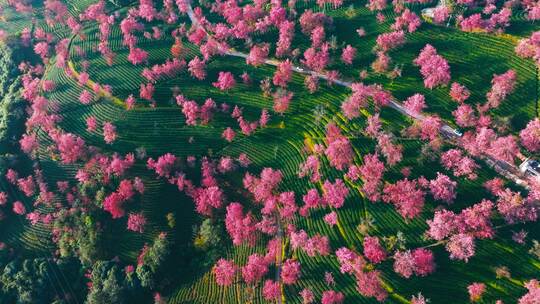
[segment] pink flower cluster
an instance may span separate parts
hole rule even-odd
[[[520,298],[518,303],[521,304],[532,304],[539,303],[540,301],[540,284],[537,279],[532,279],[525,284],[525,287],[528,291],[525,295]]]
[[[519,132],[521,142],[524,147],[528,150],[532,152],[536,152],[540,150],[540,119],[536,118],[528,122],[527,126]]]
[[[456,149],[452,149],[445,152],[441,155],[441,164],[447,169],[452,171],[455,177],[464,176],[472,180],[476,179],[477,175],[475,171],[479,166],[475,163],[473,159],[467,156],[464,156],[460,150]]]
[[[516,46],[515,51],[517,55],[523,58],[533,58],[537,63],[540,63],[540,31],[532,33],[530,37],[528,38],[521,39]]]
[[[384,33],[379,35],[376,40],[376,44],[378,49],[384,52],[394,49],[404,44],[405,42],[405,33],[402,31],[393,31],[395,32]]]
[[[144,228],[147,222],[146,217],[141,213],[130,213],[128,219],[127,226],[128,230],[134,231],[135,232],[142,233],[144,232]]]
[[[425,276],[431,274],[435,269],[434,256],[432,251],[427,249],[421,248],[417,248],[411,252],[410,250],[404,251],[398,251],[393,255],[394,261],[393,268],[396,273],[406,278],[412,277],[413,273],[419,276]]]
[[[70,133],[63,133],[53,132],[49,134],[56,144],[61,157],[63,163],[68,164],[73,163],[83,158],[86,154],[86,148],[84,140],[77,136]]]
[[[198,119],[203,126],[209,123],[213,116],[214,111],[216,110],[217,106],[213,99],[209,98],[205,100],[204,105],[200,106],[194,101],[186,99],[181,95],[176,96],[177,104],[182,107],[182,112],[185,116],[187,125],[197,125]]]
[[[167,60],[164,64],[152,66],[150,69],[146,68],[142,71],[142,76],[146,78],[148,81],[155,82],[161,78],[167,77],[171,78],[180,73],[186,64],[185,62],[178,59],[179,58],[174,58],[171,60]]]
[[[174,168],[177,158],[173,154],[169,153],[166,154],[161,156],[160,156],[157,161],[151,158],[148,159],[147,164],[148,169],[150,169],[155,170],[157,174],[161,177],[170,177],[171,172]]]
[[[341,179],[336,179],[333,184],[327,180],[324,183],[322,187],[323,189],[323,200],[328,204],[334,208],[340,208],[343,206],[345,199],[349,193],[348,189]]]
[[[107,144],[111,144],[115,141],[117,137],[116,128],[113,124],[109,122],[105,122],[103,125],[103,133],[104,139]]]
[[[225,223],[226,229],[232,239],[234,245],[239,245],[245,241],[249,244],[253,246],[256,240],[255,229],[256,231],[255,223],[256,221],[250,212],[244,214],[242,205],[236,202],[228,204],[226,214]]]
[[[460,84],[454,81],[451,85],[450,91],[449,93],[451,98],[455,101],[459,103],[462,103],[470,97],[470,92],[465,86]]]
[[[493,203],[487,199],[483,201],[465,209],[459,214],[446,210],[436,211],[433,220],[428,220],[429,229],[427,235],[436,240],[442,240],[448,237],[448,242],[445,248],[449,251],[451,259],[467,260],[474,255],[475,249],[474,239],[478,238],[482,239],[494,237],[494,231],[491,222],[491,217],[493,210]]]
[[[395,19],[395,23],[391,26],[392,30],[397,31],[402,29],[406,29],[409,33],[411,33],[415,32],[417,28],[421,25],[421,21],[419,17],[408,9],[405,9],[402,14]]]
[[[453,202],[456,197],[456,190],[457,182],[453,181],[447,176],[438,172],[437,173],[437,178],[430,181],[429,186],[431,193],[435,199],[444,201],[449,204]]]
[[[316,71],[323,71],[328,64],[330,59],[329,56],[329,49],[330,47],[328,43],[323,43],[320,49],[313,47],[307,49],[304,53],[304,59],[300,61],[310,69]]]
[[[385,250],[381,245],[377,237],[366,236],[363,241],[363,248],[364,246],[363,252],[364,256],[371,262],[376,264],[380,263],[386,259],[387,254]]]
[[[232,73],[230,72],[225,72],[221,71],[218,75],[218,80],[215,82],[213,82],[213,86],[223,91],[229,90],[229,89],[233,88],[236,84],[236,82]]]
[[[450,80],[450,68],[446,60],[442,56],[438,55],[436,49],[428,43],[421,51],[418,57],[414,60],[414,64],[420,67],[420,72],[424,79],[424,84],[426,88],[432,89],[437,86],[447,84]]]
[[[217,284],[221,286],[230,286],[234,281],[238,268],[233,261],[227,260],[220,258],[217,262],[213,269]]]
[[[341,107],[342,111],[347,118],[350,119],[357,118],[360,114],[360,109],[365,108],[368,104],[368,99],[370,96],[376,106],[379,107],[387,105],[390,101],[392,97],[390,93],[382,88],[381,86],[375,84],[366,86],[362,83],[353,83],[351,87],[353,93],[342,103]]]
[[[486,95],[488,101],[489,107],[493,108],[497,108],[503,100],[505,100],[508,95],[512,93],[515,87],[516,79],[517,76],[514,70],[509,70],[502,74],[497,75],[497,74],[494,75],[492,81],[491,80],[492,85],[491,89]]]
[[[377,154],[366,154],[363,159],[363,165],[359,169],[361,177],[363,181],[362,190],[369,200],[373,202],[380,200],[380,193],[382,185],[382,178],[384,174],[385,168],[384,163],[380,161]]]
[[[467,287],[467,288],[469,295],[469,297],[471,302],[475,302],[481,300],[483,294],[485,293],[486,289],[486,285],[483,283],[476,282],[471,284]]]
[[[417,181],[405,179],[397,181],[395,184],[387,184],[384,188],[383,202],[392,203],[396,206],[398,211],[404,218],[413,219],[421,213],[425,202],[425,193],[421,188]]]
[[[290,233],[290,237],[291,247],[296,250],[297,249],[303,249],[309,257],[313,257],[317,255],[325,256],[330,253],[330,244],[329,240],[327,236],[322,236],[317,234],[310,238],[304,230],[300,230],[297,232],[293,231]]]

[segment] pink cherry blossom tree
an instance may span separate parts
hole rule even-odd
[[[413,219],[421,213],[425,202],[425,193],[419,186],[417,180],[409,180],[406,178],[393,184],[387,184],[384,188],[383,202],[392,203],[396,206],[397,210],[404,218]]]
[[[453,202],[456,197],[456,192],[457,182],[453,181],[447,176],[438,172],[437,173],[437,178],[430,181],[429,186],[431,193],[435,199],[444,201],[449,204]]]
[[[387,4],[386,0],[369,0],[369,2],[366,6],[372,11],[380,11],[385,9],[387,5]]]
[[[467,290],[469,294],[470,301],[472,302],[476,302],[480,300],[481,300],[482,296],[485,292],[486,290],[486,286],[484,283],[474,282],[467,287]]]
[[[393,31],[395,32],[384,33],[379,35],[376,40],[377,49],[378,49],[384,52],[391,50],[403,45],[405,42],[405,33],[402,31]]]
[[[462,103],[470,97],[470,92],[465,86],[460,84],[454,81],[451,85],[449,94],[452,99],[453,100],[459,103]]]
[[[264,63],[268,56],[269,52],[270,45],[267,43],[259,45],[254,45],[251,49],[247,58],[246,59],[246,63],[251,65],[258,66]]]
[[[312,31],[310,37],[312,44],[313,49],[319,48],[322,44],[325,38],[326,34],[325,35],[325,30],[323,26],[316,26]]]
[[[362,190],[369,200],[373,202],[380,200],[380,194],[382,186],[382,179],[385,169],[384,163],[380,161],[377,154],[366,154],[363,159],[363,164],[359,170],[361,176],[363,180]]]
[[[273,80],[273,84],[279,86],[283,88],[286,88],[288,83],[291,79],[292,73],[292,64],[289,59],[286,60],[279,63],[276,72],[274,73]]]
[[[226,260],[222,258],[217,261],[217,262],[213,269],[214,274],[216,279],[216,283],[221,286],[229,286],[233,284],[236,277],[236,273],[238,272],[238,268],[232,260]]]
[[[277,282],[270,280],[266,280],[262,288],[263,298],[268,301],[275,301],[281,297],[281,290],[279,282]]]
[[[226,229],[232,239],[234,245],[239,245],[245,241],[250,245],[254,245],[256,238],[254,233],[256,229],[255,224],[255,220],[250,212],[244,214],[242,205],[238,203],[233,202],[226,207],[227,211],[226,215],[225,222]]]
[[[229,89],[233,88],[236,84],[236,82],[232,73],[230,72],[225,72],[221,71],[218,75],[218,79],[217,82],[212,82],[213,86],[223,91],[229,90]]]
[[[16,201],[13,203],[13,207],[12,209],[14,213],[20,215],[24,215],[26,213],[26,209],[24,205],[21,201]]]
[[[341,56],[341,60],[346,64],[348,65],[352,65],[354,60],[356,56],[357,51],[356,48],[355,48],[350,45],[348,45],[344,48],[343,48]]]
[[[451,10],[448,6],[442,5],[440,6],[436,6],[433,11],[433,21],[438,24],[441,24],[445,22],[450,16]]]
[[[128,56],[128,61],[132,63],[134,65],[138,65],[148,61],[148,52],[147,52],[140,48],[135,47],[131,47]]]
[[[206,64],[204,60],[202,60],[198,57],[194,57],[188,64],[188,70],[191,75],[195,78],[199,80],[203,80],[205,79],[207,74],[206,71]]]
[[[25,196],[30,197],[34,194],[36,189],[36,185],[32,176],[30,175],[25,178],[19,178],[17,181],[18,188],[23,192]]]
[[[538,184],[534,182],[532,184],[533,188],[531,192],[532,196],[525,198],[523,198],[519,192],[514,192],[507,188],[498,192],[497,209],[499,213],[503,216],[506,222],[510,224],[532,221],[536,221],[540,214],[535,202],[537,190]]]
[[[92,132],[96,131],[97,127],[97,121],[95,117],[93,116],[91,116],[86,119],[87,130],[88,132]]]
[[[263,256],[255,253],[248,257],[248,261],[246,265],[242,267],[241,271],[244,281],[248,284],[252,284],[257,282],[261,280],[265,276],[268,271],[268,265]]]
[[[368,99],[371,95],[372,91],[369,86],[367,86],[362,83],[353,83],[351,88],[353,93],[342,103],[341,108],[344,115],[349,119],[357,118],[360,114],[360,110],[368,105]]]
[[[147,168],[153,170],[161,177],[170,177],[170,175],[175,166],[176,160],[177,162],[177,157],[170,153],[166,153],[158,158],[157,161],[152,158],[148,158],[147,163]]]
[[[45,62],[47,62],[49,54],[49,46],[47,42],[43,41],[35,44],[34,48],[34,52],[41,57],[41,59]]]
[[[419,276],[426,276],[434,272],[436,267],[434,259],[434,255],[432,251],[428,249],[422,248],[418,248],[413,250],[412,254],[414,261],[415,268],[414,269],[415,274]]]
[[[8,194],[5,192],[0,192],[0,206],[5,206],[8,200]]]
[[[375,73],[383,74],[384,73],[388,72],[390,65],[392,61],[390,57],[386,52],[382,51],[378,51],[376,54],[377,56],[376,60],[371,64],[371,67]]]
[[[345,199],[348,195],[349,191],[347,187],[341,179],[337,179],[332,183],[326,180],[323,185],[323,199],[326,203],[335,208],[340,208],[343,206]]]
[[[20,146],[22,151],[25,153],[29,154],[29,155],[34,153],[39,147],[39,143],[37,139],[36,134],[32,133],[33,134],[23,134],[22,138],[19,141]]]
[[[319,181],[321,177],[320,174],[320,162],[317,156],[315,155],[309,155],[305,162],[300,165],[298,176],[302,178],[303,177],[310,175],[310,180],[311,182],[315,182]]]
[[[343,293],[332,290],[327,290],[322,293],[322,297],[321,302],[323,304],[340,304],[344,303],[345,297]]]
[[[56,144],[61,157],[63,163],[68,164],[73,163],[81,159],[85,156],[87,151],[84,140],[77,136],[70,133],[61,133],[63,134],[55,133],[51,133],[49,134]]]
[[[105,122],[103,125],[103,133],[104,139],[107,144],[111,144],[115,141],[117,137],[116,128],[113,124],[109,122]]]
[[[388,292],[384,288],[382,284],[381,272],[378,270],[373,270],[371,271],[362,271],[356,274],[357,284],[357,288],[360,293],[364,296],[369,297],[374,297],[377,301],[382,302],[387,298]]]
[[[532,152],[536,152],[540,150],[540,119],[536,118],[530,121],[529,121],[527,125],[524,129],[520,131],[519,135],[520,135],[521,144],[528,150]]]
[[[79,98],[79,100],[82,104],[87,105],[91,103],[93,99],[93,97],[91,93],[87,90],[83,90],[80,95]]]
[[[299,293],[299,294],[302,299],[303,303],[304,304],[310,304],[314,303],[315,299],[315,297],[313,293],[310,289],[306,288]]]
[[[294,95],[293,91],[288,91],[283,89],[279,89],[274,93],[272,94],[273,100],[273,110],[277,113],[282,114],[286,112],[289,107],[289,105]]]
[[[468,127],[472,127],[476,125],[477,121],[477,118],[473,109],[470,105],[466,104],[460,104],[456,110],[451,113],[454,117],[457,125],[464,128]]]
[[[479,166],[474,161],[474,160],[467,156],[464,156],[460,150],[452,149],[445,152],[441,155],[441,162],[444,167],[449,170],[453,171],[454,176],[465,176],[469,179],[473,180],[476,179],[477,175],[475,172]]]
[[[446,249],[450,254],[450,259],[455,259],[462,260],[466,262],[474,255],[475,251],[475,245],[474,238],[467,234],[456,234],[451,237],[446,245]]]
[[[530,37],[519,40],[519,41],[515,49],[517,55],[523,58],[532,58],[536,61],[537,65],[540,61],[537,55],[540,50],[540,31],[532,33]]]
[[[125,101],[127,109],[128,110],[132,110],[135,106],[136,101],[133,95],[131,93]]]
[[[405,9],[402,14],[395,19],[395,23],[391,26],[392,30],[396,31],[399,30],[404,29],[408,31],[410,33],[415,32],[417,28],[421,25],[421,21],[419,17],[408,9]]]
[[[89,74],[85,72],[81,72],[79,75],[78,80],[79,85],[81,86],[85,86],[87,83],[89,79]]]
[[[486,21],[487,20],[482,19],[482,18],[481,14],[477,13],[478,14],[473,14],[467,17],[462,19],[459,24],[459,25],[463,31],[470,32],[477,30],[475,31],[484,31],[487,29],[488,25]]]
[[[223,137],[226,141],[231,142],[234,140],[236,134],[232,128],[228,127],[223,131],[222,135],[222,139]]]
[[[432,89],[437,86],[442,85],[448,84],[451,78],[450,73],[450,67],[447,62],[442,56],[438,55],[436,49],[428,43],[421,51],[418,57],[413,61],[415,65],[420,66],[420,72],[424,79],[424,84],[426,88]]]
[[[521,304],[533,304],[537,303],[540,299],[540,284],[538,280],[534,279],[531,280],[525,283],[525,287],[528,291],[525,295],[520,298],[518,303]]]
[[[370,261],[376,264],[381,262],[385,260],[387,256],[387,254],[383,247],[381,245],[378,238],[376,237],[367,236],[364,238],[363,245],[364,249],[363,252],[365,257]]]
[[[141,213],[130,213],[128,219],[127,226],[128,230],[134,231],[135,232],[142,233],[144,232],[144,228],[147,222],[146,217]]]
[[[300,276],[300,264],[297,260],[287,259],[283,264],[281,268],[281,278],[284,284],[291,285],[291,284],[295,284],[298,279]]]
[[[396,273],[403,277],[408,278],[412,276],[414,271],[415,265],[414,258],[410,250],[405,251],[398,251],[394,254],[393,258],[394,258],[393,268]]]
[[[313,75],[309,75],[311,76],[306,76],[304,80],[304,84],[305,86],[311,94],[312,94],[318,90],[319,86],[319,82],[318,77],[317,77]]]
[[[497,159],[511,163],[513,163],[515,158],[519,152],[519,148],[515,137],[511,135],[507,135],[509,136],[500,137],[496,139],[492,142],[490,147],[487,153]]]
[[[140,84],[140,88],[139,93],[140,98],[144,99],[148,101],[153,101],[153,96],[155,89],[154,85],[152,83],[149,83],[145,84]]]
[[[331,212],[324,216],[324,220],[327,224],[331,226],[335,226],[338,222],[338,217],[336,212],[334,211]]]
[[[517,76],[515,70],[509,70],[502,74],[494,74],[492,81],[491,80],[492,85],[491,89],[486,95],[488,102],[489,107],[493,108],[497,108],[500,104],[500,103],[506,99],[506,97],[514,91]]]
[[[328,145],[324,152],[330,161],[330,165],[334,167],[339,170],[343,170],[352,164],[353,158],[353,152],[351,144],[349,140],[345,137],[341,135],[339,129],[333,124],[328,124],[326,133]]]
[[[377,148],[380,152],[386,159],[387,165],[392,166],[401,161],[402,157],[402,151],[403,147],[401,145],[397,145],[392,142],[392,137],[388,134],[384,132],[380,132],[377,136]]]
[[[329,49],[330,47],[328,43],[324,43],[320,48],[320,50],[318,50],[313,47],[307,49],[304,53],[304,59],[301,60],[302,63],[310,69],[317,71],[323,71],[328,64],[330,59],[329,56]]]
[[[290,50],[291,45],[294,37],[295,22],[286,20],[279,24],[278,29],[279,27],[279,35],[276,50],[276,56],[281,57],[287,54]]]
[[[411,96],[404,102],[404,106],[410,113],[419,114],[427,107],[425,101],[425,97],[421,94],[416,94]]]

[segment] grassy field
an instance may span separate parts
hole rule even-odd
[[[63,117],[60,127],[83,138],[87,143],[107,152],[129,153],[142,146],[153,158],[168,152],[183,158],[193,155],[232,156],[247,153],[254,164],[249,170],[258,173],[262,167],[280,168],[285,176],[280,190],[293,190],[301,195],[314,186],[307,178],[297,178],[298,165],[308,157],[302,148],[307,137],[315,143],[323,143],[325,124],[335,122],[344,134],[351,137],[357,157],[354,162],[360,165],[362,155],[373,151],[375,143],[358,132],[365,126],[365,116],[349,122],[340,112],[340,105],[349,92],[345,88],[324,86],[314,94],[309,94],[303,87],[303,77],[295,74],[289,89],[296,94],[286,115],[273,115],[269,126],[248,137],[239,135],[231,145],[221,138],[222,131],[235,123],[228,115],[218,114],[209,126],[186,126],[183,114],[172,100],[172,88],[177,86],[183,95],[201,104],[206,98],[242,107],[247,120],[257,120],[261,110],[272,106],[271,98],[261,96],[258,82],[274,73],[274,68],[265,66],[255,68],[236,58],[216,58],[208,64],[208,80],[198,82],[185,73],[176,78],[158,82],[155,95],[158,107],[152,108],[143,102],[132,111],[106,97],[87,106],[77,101],[82,88],[62,70],[50,65],[45,78],[55,81],[58,89],[48,96]],[[484,102],[493,73],[500,74],[511,68],[519,74],[516,90],[495,112],[496,116],[509,118],[513,132],[517,132],[526,122],[535,116],[536,78],[534,62],[515,57],[513,50],[517,39],[538,28],[534,25],[526,24],[517,17],[508,35],[495,36],[479,33],[466,33],[453,29],[424,23],[417,32],[407,35],[406,45],[390,53],[395,63],[403,66],[403,76],[392,81],[381,75],[371,74],[366,81],[380,83],[401,101],[417,92],[425,94],[429,113],[435,113],[450,122],[457,104],[449,99],[447,87],[430,90],[424,88],[418,68],[411,63],[426,43],[431,43],[450,64],[452,79],[467,86],[472,92],[469,104]],[[477,255],[467,263],[449,260],[442,246],[434,247],[438,271],[429,277],[404,280],[393,273],[390,260],[381,265],[385,281],[394,291],[387,303],[400,303],[420,291],[434,303],[468,303],[466,286],[473,282],[485,282],[489,288],[482,303],[492,303],[499,298],[510,304],[526,291],[521,283],[540,274],[540,261],[527,253],[528,247],[518,246],[510,240],[511,231],[517,231],[523,227],[501,227],[495,239],[477,242]],[[125,261],[134,262],[141,247],[162,231],[168,231],[170,238],[179,244],[192,241],[191,227],[198,219],[190,199],[146,169],[141,160],[129,174],[142,177],[147,188],[143,200],[130,210],[143,210],[151,225],[142,236],[125,230],[125,219],[117,221],[116,233],[107,236],[111,257],[118,256]],[[380,237],[395,235],[399,230],[407,236],[407,246],[412,248],[432,244],[421,237],[427,227],[425,220],[431,218],[438,203],[428,199],[422,216],[406,223],[390,204],[369,202],[361,196],[358,183],[349,183],[351,192],[344,207],[337,211],[341,229],[329,227],[322,219],[328,210],[318,210],[308,218],[296,218],[296,225],[312,234],[318,233],[328,235],[333,249],[345,246],[360,249],[362,237],[356,228],[361,220],[372,216],[376,226],[369,232]],[[113,86],[113,96],[124,99],[130,94],[137,96],[143,67],[134,67],[126,59],[128,51],[121,43],[121,33],[117,26],[113,27],[110,42],[111,47],[118,55],[114,65],[109,67],[94,49],[99,41],[97,26],[84,28],[85,40],[75,36],[72,43],[70,59],[77,71],[81,71],[83,58],[77,55],[76,47],[83,49],[90,64],[88,72],[92,81]],[[382,24],[375,23],[374,13],[357,4],[355,18],[346,17],[344,9],[326,12],[334,18],[336,39],[352,44],[359,52],[354,65],[346,70],[337,63],[332,67],[341,70],[346,78],[357,78],[360,71],[368,68],[374,57],[372,51],[377,35],[388,31],[395,14],[390,10],[383,12],[388,20]],[[298,292],[305,287],[311,287],[317,295],[330,288],[324,281],[324,271],[332,271],[336,280],[336,287],[346,294],[346,303],[376,303],[358,294],[353,277],[339,273],[339,265],[334,256],[311,258],[300,252],[286,252],[300,259],[303,267],[300,283],[284,289],[287,302],[300,303]],[[246,303],[251,297],[254,303],[263,302],[259,287],[253,294],[246,286],[237,285],[224,289],[217,286],[208,269],[206,272],[178,283],[178,288],[167,295],[171,303]],[[51,247],[48,227],[42,225],[32,226],[25,222],[14,222],[0,234],[1,240],[23,250],[28,255],[44,255]],[[413,178],[422,175],[433,179],[437,171],[445,172],[438,163],[419,159],[421,142],[400,137],[397,141],[404,146],[404,160],[385,175],[387,181],[392,182],[400,178],[399,169],[413,165]],[[458,210],[477,202],[488,195],[481,184],[497,174],[483,166],[476,181],[459,180],[458,197],[451,209]],[[61,165],[43,149],[39,152],[39,162],[50,184],[63,180],[72,180],[77,167]],[[211,86],[219,71],[232,71],[236,76],[246,71],[252,76],[254,85],[240,84],[225,94]],[[100,133],[87,133],[85,119],[94,115],[100,123],[111,122],[117,127],[119,138],[111,145],[106,145]],[[140,38],[139,46],[150,52],[150,64],[162,63],[168,57],[172,39],[165,38],[156,42]],[[384,128],[397,133],[412,122],[390,109],[383,109]],[[224,248],[224,255],[242,263],[253,251],[263,252],[263,243],[252,248],[245,246]],[[19,31],[30,24],[27,19],[13,16],[9,24],[0,24]],[[498,266],[508,266],[513,279],[497,279],[493,269]],[[540,224],[524,226],[532,239],[540,238]],[[92,1],[72,1],[71,13],[77,14]],[[330,179],[337,178],[342,174],[330,168],[325,160],[322,173]],[[174,229],[167,228],[165,215],[170,212],[175,213],[177,225]],[[319,123],[314,118],[314,110],[319,104],[325,107],[325,115]],[[187,59],[198,54],[197,48],[185,43]],[[354,30],[362,25],[366,30],[367,36],[359,38]],[[49,140],[45,134],[41,134],[42,148]],[[65,29],[53,29],[67,38]],[[239,186],[242,181],[231,179],[231,183]],[[304,8],[316,8],[311,1]]]

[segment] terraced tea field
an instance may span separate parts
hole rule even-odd
[[[135,14],[140,2],[116,4],[112,1],[104,3],[104,16],[111,16],[106,45],[115,56],[111,66],[101,53],[104,21],[80,21],[81,30],[74,34],[66,24],[45,24],[43,4],[35,4],[33,16],[17,12],[5,2],[0,29],[17,38],[25,27],[54,34],[54,43],[69,41],[65,66],[60,65],[51,42],[50,57],[46,60],[41,80],[54,82],[54,90],[38,90],[48,101],[46,112],[62,117],[54,122],[54,132],[44,124],[31,130],[38,140],[32,158],[20,156],[20,167],[39,168],[58,204],[35,204],[36,196],[25,196],[15,184],[0,178],[0,191],[9,195],[9,204],[20,200],[28,211],[48,214],[82,207],[88,214],[88,220],[99,227],[102,250],[97,260],[113,260],[119,265],[141,265],[141,251],[164,231],[171,246],[156,284],[137,300],[146,303],[157,291],[167,303],[305,303],[299,293],[306,288],[313,292],[318,303],[324,291],[335,290],[344,294],[344,303],[375,303],[379,301],[358,291],[358,277],[340,271],[341,264],[335,253],[342,246],[362,255],[366,235],[379,237],[388,255],[384,262],[363,264],[364,271],[380,270],[380,287],[389,294],[384,303],[411,303],[411,297],[420,293],[432,303],[469,303],[468,286],[474,282],[485,283],[485,291],[477,303],[514,303],[528,291],[523,285],[531,279],[540,279],[540,259],[530,248],[540,236],[540,225],[535,221],[508,223],[494,206],[490,216],[494,237],[476,239],[474,256],[464,260],[450,259],[444,242],[426,236],[435,213],[444,208],[457,213],[485,199],[499,201],[483,184],[500,175],[478,157],[472,156],[479,166],[474,180],[454,175],[438,161],[442,152],[461,147],[458,141],[438,137],[440,152],[425,153],[426,141],[403,131],[415,121],[392,108],[375,106],[373,99],[351,120],[343,113],[342,104],[352,93],[349,88],[321,80],[315,93],[305,88],[305,74],[293,73],[284,90],[295,94],[284,114],[273,111],[274,97],[263,92],[265,78],[276,93],[278,89],[270,84],[277,67],[268,64],[250,65],[242,58],[217,53],[205,62],[206,79],[195,79],[186,67],[176,74],[156,81],[152,102],[139,97],[141,84],[146,84],[143,70],[170,61],[174,30],[182,43],[179,59],[188,63],[207,54],[188,36],[197,30],[189,17],[171,1],[154,1],[161,15],[150,22]],[[404,44],[387,52],[400,75],[395,78],[372,70],[378,36],[392,31],[394,20],[401,15],[390,6],[377,13],[368,9],[364,1],[348,1],[339,8],[309,0],[293,2],[295,13],[283,2],[283,14],[296,21],[307,9],[331,17],[324,40],[333,41],[332,59],[322,72],[336,70],[344,81],[378,84],[400,102],[417,93],[425,95],[425,115],[437,115],[449,126],[459,128],[452,113],[460,105],[451,99],[448,84],[426,89],[418,66],[412,63],[427,43],[433,46],[450,65],[451,81],[467,86],[471,94],[465,103],[474,107],[484,103],[494,75],[513,70],[517,75],[513,89],[499,106],[486,112],[494,130],[519,139],[520,130],[537,117],[538,77],[535,61],[517,56],[514,50],[519,40],[530,36],[539,27],[516,8],[506,33],[465,32],[455,26],[423,21],[418,30],[407,34]],[[364,192],[365,178],[354,179],[335,166],[324,152],[314,153],[317,148],[330,146],[327,126],[334,124],[353,150],[349,166],[364,166],[365,156],[376,152],[384,160],[380,144],[365,131],[370,119],[379,112],[382,130],[402,149],[402,158],[396,165],[387,165],[379,190],[400,180],[435,180],[439,171],[457,182],[454,204],[448,205],[428,194],[421,212],[412,219],[404,218],[392,203],[370,201]],[[6,210],[0,240],[24,258],[50,257],[59,251],[50,222],[33,224],[25,217]],[[277,194],[293,190],[297,208],[305,204],[301,197],[313,188],[325,195],[323,182],[343,179],[348,191],[343,207],[323,204],[305,216],[280,217],[285,207]],[[235,246],[228,235],[228,204],[239,201],[257,222],[274,215],[282,235],[257,232],[258,238],[252,247],[245,243]],[[264,279],[255,284],[244,284],[240,270],[229,287],[217,284],[214,263],[221,257],[242,267],[251,254],[266,254],[269,239],[278,241],[277,252],[271,252]],[[80,173],[94,155],[124,155],[143,151],[123,176],[112,176],[109,184],[84,186]],[[394,271],[392,253],[400,245],[407,249],[422,248],[433,250],[436,267],[431,275],[406,278]],[[246,172],[258,177],[263,168],[280,169],[283,179],[275,188],[275,208],[270,215],[260,212],[265,203],[256,202],[243,181]],[[127,215],[116,219],[102,209],[104,197],[115,192],[120,180],[138,178],[144,183],[144,193],[124,203]],[[226,200],[209,215],[197,213],[197,193],[207,188],[199,166],[207,160],[215,161],[212,173]],[[210,263],[196,264],[207,252],[193,249],[201,222],[208,217],[222,229],[220,244]],[[72,134],[84,141],[88,155],[66,165],[56,151],[53,132]],[[312,256],[293,245],[291,224],[311,235],[328,236],[330,253]],[[200,105],[210,98],[217,105],[208,124],[189,124],[177,94]],[[132,64],[121,22],[129,13],[143,25],[144,30],[133,30],[137,47],[147,52],[148,58],[141,64]],[[247,54],[253,44],[269,43],[271,59],[280,33],[277,25],[247,39],[230,38],[230,47]],[[197,13],[213,36],[217,31],[215,25],[228,23],[211,1],[192,1]],[[175,175],[162,176],[147,165],[148,157],[155,160],[169,152],[178,158]],[[269,123],[246,135],[230,112],[237,106],[247,122],[258,121],[262,111],[270,111]],[[302,65],[301,54],[313,44],[297,23],[291,48],[302,52],[290,58],[295,66]],[[321,181],[299,176],[299,169],[310,155],[318,155]],[[282,260],[299,261],[302,273],[294,284],[282,283]],[[67,15],[77,18],[98,1],[67,1]],[[222,71],[232,72],[237,82],[231,89],[221,90],[214,85]],[[143,214],[146,220],[142,234],[128,229],[128,213]],[[277,280],[280,295],[270,301],[262,287],[265,279]],[[357,49],[353,65],[346,65],[338,58],[346,44]],[[111,144],[104,141],[102,127],[106,122],[114,125],[117,136]],[[77,203],[70,202],[56,184],[67,180]],[[437,3],[405,3],[404,6],[421,17],[421,10]],[[220,170],[220,159],[229,157],[235,159],[235,170]],[[513,233],[524,229],[528,233],[525,245],[512,241]],[[505,186],[526,196],[528,190],[505,178]],[[265,16],[278,1],[253,1],[265,3],[259,17]],[[337,213],[337,223],[330,226],[325,218],[330,211]],[[178,12],[173,23],[162,20],[170,9]],[[222,134],[230,126],[237,136],[228,142]],[[246,168],[236,164],[244,153],[252,163]],[[79,100],[85,89],[93,99],[87,105]],[[196,190],[180,184],[183,172]],[[82,302],[87,296],[78,295],[61,303]],[[535,158],[539,155],[520,146],[521,154]],[[138,100],[132,109],[125,103],[131,94]],[[163,32],[160,38],[151,37],[153,26]],[[92,117],[98,126],[97,132],[86,125]],[[85,73],[90,79],[82,85],[77,80]],[[230,1],[244,7],[252,1]],[[250,82],[240,80],[243,72],[250,76]],[[93,201],[98,207],[96,213],[89,212]],[[89,178],[103,179],[102,171]],[[80,271],[93,273],[87,264]],[[366,34],[361,37],[356,31],[362,27]],[[91,194],[85,203],[85,186]],[[510,274],[500,275],[503,266]],[[106,94],[104,84],[113,89]],[[473,132],[478,123],[466,130]],[[376,21],[378,13],[385,21]],[[360,79],[363,70],[370,72]]]

